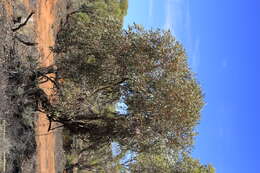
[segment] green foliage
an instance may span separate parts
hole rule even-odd
[[[95,17],[95,19],[88,22],[82,22],[78,17],[72,16],[71,17],[58,36],[54,52],[57,53],[56,61],[58,77],[63,81],[60,85],[59,101],[53,105],[52,119],[60,121],[69,127],[82,129],[86,133],[94,140],[98,138],[106,139],[109,138],[132,150],[137,152],[152,151],[150,146],[159,146],[162,144],[175,150],[184,150],[191,146],[195,135],[194,128],[200,117],[200,111],[203,105],[203,97],[199,86],[187,65],[187,58],[184,50],[181,44],[175,40],[170,33],[158,30],[154,31],[150,30],[146,31],[138,25],[131,27],[127,30],[122,29],[119,21],[112,18]],[[128,107],[126,115],[121,115],[120,112],[112,112],[107,108],[119,102],[121,97]]]
[[[177,171],[175,172],[180,173],[215,173],[215,169],[209,164],[207,165],[203,165],[197,160],[192,158],[185,153],[182,157],[176,164],[175,166]]]
[[[129,168],[130,172],[137,173],[137,172],[148,173],[154,173],[152,172],[161,173],[215,173],[215,169],[209,164],[207,165],[203,165],[197,160],[191,157],[185,153],[179,154],[175,154],[175,158],[172,158],[173,155],[170,156],[164,153],[160,153],[162,154],[142,154],[138,156],[137,160],[138,161],[131,164],[130,164]]]
[[[112,154],[112,150],[111,143],[107,142],[108,143],[100,143],[99,141],[93,142],[86,139],[85,140],[83,136],[73,134],[66,130],[65,129],[64,140],[64,145],[67,158],[66,157],[67,161],[65,168],[66,171],[69,172],[73,170],[77,169],[78,172],[83,172],[87,170],[89,171],[98,172],[113,172],[122,168],[123,167],[119,164],[119,160],[125,155],[126,151],[126,150],[120,152],[117,156],[113,157]]]

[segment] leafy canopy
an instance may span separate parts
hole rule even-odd
[[[58,35],[56,45],[54,51],[56,54],[57,76],[59,79],[59,88],[58,101],[52,105],[51,116],[53,120],[62,122],[69,128],[84,131],[84,134],[88,134],[88,139],[99,139],[116,141],[132,150],[139,152],[149,150],[149,146],[155,146],[162,143],[167,146],[176,149],[184,149],[192,144],[194,134],[194,126],[197,124],[200,117],[200,111],[203,105],[203,99],[201,90],[187,64],[187,59],[185,51],[180,43],[167,31],[155,30],[145,31],[141,26],[137,25],[130,27],[126,30],[122,29],[119,21],[112,18],[106,18],[94,16],[95,20],[82,20],[77,14],[70,17],[66,24]],[[115,107],[120,102],[128,107],[123,113]]]

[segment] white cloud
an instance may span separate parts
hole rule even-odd
[[[184,45],[187,51],[188,56],[190,57],[190,64],[193,70],[193,71],[198,72],[198,70],[200,63],[201,59],[200,58],[200,39],[196,37],[194,37],[194,34],[192,30],[192,17],[190,13],[190,0],[166,0],[165,7],[165,18],[164,29],[168,30],[169,28],[172,32],[174,36],[175,35],[177,39],[181,41]]]
[[[171,7],[169,3],[166,3],[166,7],[165,18],[164,28],[165,30],[172,29],[173,21],[173,16],[171,12],[171,10],[172,12]],[[168,0],[167,2],[169,2]]]
[[[173,31],[177,30],[179,27],[183,19],[183,14],[184,10],[183,9],[185,6],[187,0],[166,0],[165,7],[165,18],[164,29],[168,30],[169,29]]]
[[[153,15],[154,5],[154,0],[149,0],[149,4],[148,15],[149,19],[151,19]]]
[[[184,31],[183,37],[183,41],[184,39],[187,47],[188,54],[190,57],[190,64],[194,72],[198,73],[198,69],[200,64],[200,40],[199,38],[195,38],[194,40],[194,36],[192,30],[192,18],[190,12],[190,5],[188,0],[185,6],[185,17],[183,17],[183,33]]]

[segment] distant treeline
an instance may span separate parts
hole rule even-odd
[[[89,7],[91,7],[95,8],[95,13],[100,16],[112,16],[117,18],[121,21],[123,22],[123,17],[127,15],[128,5],[128,0],[89,0],[86,5]]]

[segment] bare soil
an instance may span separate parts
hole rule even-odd
[[[53,56],[51,52],[49,47],[54,45],[55,40],[54,35],[53,26],[55,23],[55,14],[54,10],[56,2],[56,0],[37,0],[37,13],[35,17],[36,23],[36,28],[38,48],[40,52],[41,56],[41,66],[46,67],[53,64]],[[49,122],[46,115],[40,112],[37,122],[37,128],[36,130],[38,135],[36,136],[37,148],[37,173],[56,173],[55,164],[55,135],[53,131],[48,131]],[[49,97],[51,97],[53,85],[50,81],[39,86],[47,93]],[[29,6],[28,3],[24,5]],[[27,2],[26,0],[23,2]],[[52,125],[55,126],[55,124]]]

